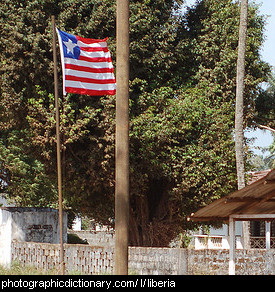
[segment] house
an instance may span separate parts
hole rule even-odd
[[[229,239],[228,224],[221,224],[223,225],[219,228],[210,227],[209,232],[204,232],[203,228],[200,228],[199,232],[193,235],[195,245],[195,249],[203,249],[207,248],[214,249],[229,249]],[[265,248],[266,242],[265,244],[266,223],[262,221],[250,221],[250,248]],[[236,248],[240,249],[244,248],[243,247],[242,221],[236,221],[235,231],[236,239]],[[269,170],[258,171],[249,173],[249,179],[247,185],[250,185],[261,179],[271,172],[270,168]],[[270,225],[271,231],[271,247],[275,247],[275,221],[272,221]]]

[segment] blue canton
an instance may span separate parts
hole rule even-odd
[[[63,50],[64,52],[64,57],[67,58],[79,59],[80,53],[80,48],[77,44],[77,40],[75,36],[65,32],[59,30],[60,35],[62,39]]]

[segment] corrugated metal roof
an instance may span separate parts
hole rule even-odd
[[[191,216],[191,220],[198,221],[215,221],[213,220],[227,221],[230,215],[237,214],[275,214],[275,168],[269,172],[265,176],[242,189],[232,193],[222,198],[215,201],[209,205],[199,210]]]

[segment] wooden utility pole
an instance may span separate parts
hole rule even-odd
[[[115,188],[115,275],[128,275],[128,253],[129,209],[129,0],[117,0],[117,18],[116,22],[117,50],[117,68],[116,79],[117,83],[116,100],[116,125],[115,178],[116,183]]]
[[[56,119],[56,131],[57,159],[57,165],[58,183],[58,187],[59,209],[59,217],[60,239],[60,266],[61,274],[64,275],[65,271],[64,260],[63,237],[63,210],[62,205],[63,207],[62,192],[62,184],[61,161],[61,154],[60,131],[60,124],[59,111],[58,88],[57,66],[56,43],[55,21],[55,17],[56,16],[52,15],[52,22],[53,44],[53,50],[54,72],[54,85],[55,97]]]
[[[244,126],[243,128],[244,120],[243,114],[244,96],[244,90],[245,86],[244,82],[245,76],[245,54],[246,50],[247,28],[248,2],[248,0],[241,0],[240,24],[239,29],[238,57],[237,64],[237,76],[236,93],[235,116],[235,143],[236,159],[236,163],[238,183],[238,189],[241,189],[245,187],[245,178],[244,155]],[[243,224],[243,230],[244,248],[249,248],[249,222],[245,221]]]

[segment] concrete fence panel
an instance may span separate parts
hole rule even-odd
[[[129,247],[129,271],[134,274],[141,275],[195,275],[206,274],[221,275],[228,274],[228,265],[229,257],[228,250],[211,250],[207,249],[201,250],[173,248]],[[64,244],[65,254],[65,263],[67,271],[77,271],[82,274],[113,274],[114,270],[114,247],[99,247],[88,245],[68,244]],[[11,260],[21,263],[23,265],[32,265],[43,270],[51,270],[59,267],[59,260],[60,248],[58,244],[13,241],[11,244]],[[275,274],[275,250],[255,249],[243,250],[236,250],[236,274],[245,275],[270,275]]]

